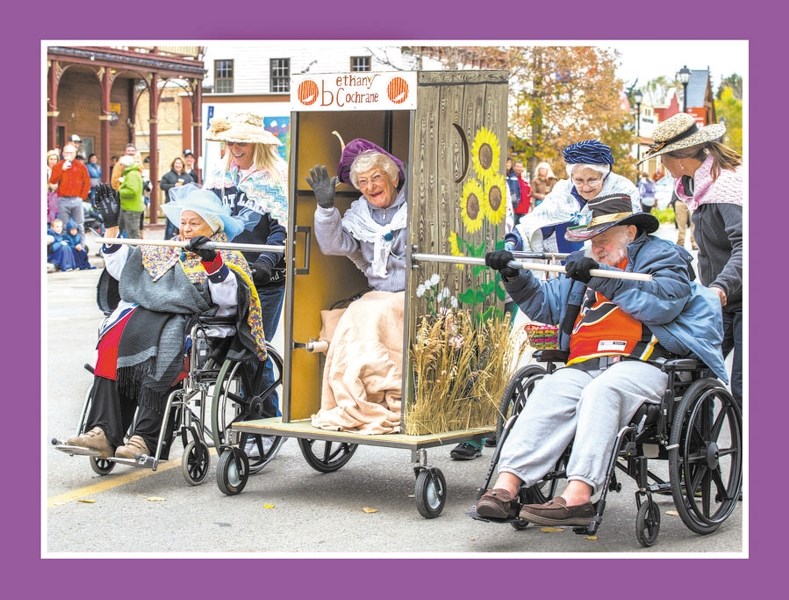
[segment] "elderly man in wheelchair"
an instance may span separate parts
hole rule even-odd
[[[566,352],[565,367],[551,371],[535,384],[522,411],[498,449],[498,479],[477,499],[475,515],[486,520],[580,527],[589,526],[600,512],[591,498],[607,486],[613,468],[611,458],[618,435],[644,403],[659,405],[669,384],[669,375],[660,365],[675,358],[697,357],[718,377],[727,380],[720,344],[723,332],[720,311],[711,292],[692,281],[691,255],[684,249],[652,235],[660,225],[652,214],[634,213],[629,195],[615,194],[590,201],[591,221],[568,229],[566,236],[573,241],[591,240],[591,247],[568,256],[564,275],[546,281],[509,265],[514,256],[505,250],[487,254],[486,265],[499,271],[508,293],[532,321],[559,326],[559,349]],[[521,503],[520,490],[539,484],[571,447],[565,469],[568,482],[562,493],[541,504]],[[602,277],[598,270],[650,274],[651,281]]]

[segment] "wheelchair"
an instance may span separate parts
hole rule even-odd
[[[267,437],[232,431],[231,426],[237,422],[271,416],[276,413],[273,397],[282,380],[282,357],[268,342],[267,353],[273,364],[274,381],[256,394],[253,366],[232,357],[233,337],[217,337],[209,335],[219,327],[226,328],[234,326],[233,318],[200,316],[193,321],[186,340],[185,375],[168,395],[156,447],[152,455],[141,454],[133,459],[114,457],[102,457],[98,451],[65,443],[56,439],[51,440],[55,448],[70,455],[88,455],[92,470],[99,475],[106,475],[112,472],[118,463],[156,470],[161,461],[167,461],[173,440],[180,436],[184,448],[181,460],[181,471],[187,483],[194,486],[203,483],[208,475],[211,458],[210,448],[215,448],[220,454],[230,448],[244,456],[248,473],[257,473],[274,459],[284,441],[284,437]],[[76,434],[85,432],[94,390],[92,384],[85,397]],[[254,447],[257,451],[255,458],[247,460],[244,449]],[[93,374],[93,368],[86,364],[85,369]],[[130,431],[134,430],[135,415]]]
[[[608,491],[620,492],[623,486],[617,480],[617,470],[631,477],[636,485],[635,499],[637,511],[635,525],[636,538],[643,547],[653,546],[659,534],[661,514],[653,495],[671,495],[677,512],[685,526],[696,534],[705,535],[715,532],[733,512],[740,497],[742,482],[742,416],[740,407],[726,387],[698,359],[684,358],[665,361],[660,368],[668,374],[668,385],[659,404],[644,403],[628,424],[619,431],[609,461],[606,480],[594,505],[596,514],[588,526],[573,527],[574,532],[583,535],[595,535],[602,521]],[[504,442],[538,381],[566,360],[567,353],[555,350],[541,350],[534,353],[534,362],[521,367],[511,379],[502,396],[497,425],[497,444],[483,486],[477,490],[477,501],[490,485]],[[560,480],[566,477],[566,467],[572,446],[572,442],[552,470],[533,486],[521,486],[518,499],[521,504],[545,503],[554,497]],[[665,481],[649,465],[654,459],[667,466],[668,477]],[[518,530],[525,529],[530,523],[518,517],[504,521]],[[478,520],[494,522],[478,515],[473,507],[469,515]]]

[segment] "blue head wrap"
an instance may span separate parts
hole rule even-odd
[[[564,161],[568,164],[592,164],[601,165],[605,164],[611,166],[615,163],[610,147],[597,140],[586,140],[567,146],[563,152]]]

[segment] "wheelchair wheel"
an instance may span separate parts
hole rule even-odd
[[[708,534],[714,532],[736,508],[742,481],[742,419],[739,407],[728,390],[717,379],[705,378],[694,382],[685,392],[675,413],[670,434],[668,455],[670,484],[675,506],[682,520],[689,529],[698,534]]]
[[[503,393],[497,417],[496,432],[497,439],[501,439],[501,435],[504,425],[512,415],[519,414],[525,405],[526,399],[533,389],[535,384],[545,375],[546,370],[543,366],[536,364],[529,364],[520,368],[510,380]]]
[[[303,455],[308,464],[317,471],[324,473],[329,473],[337,471],[345,465],[350,459],[358,448],[358,444],[354,444],[342,442],[335,442],[320,440],[305,439],[299,438],[298,442]]]
[[[435,518],[440,515],[444,507],[446,500],[446,481],[440,469],[436,468],[422,468],[417,475],[415,486],[415,497],[418,512],[425,518]]]
[[[278,355],[270,349],[269,354],[273,361],[277,380],[271,388],[258,396],[247,393],[248,386],[245,382],[242,363],[230,360],[226,360],[220,369],[214,387],[212,405],[212,438],[216,449],[226,446],[240,446],[242,449],[248,440],[252,440],[254,447],[258,449],[257,456],[249,459],[249,472],[253,474],[259,472],[276,456],[284,439],[273,435],[274,443],[270,445],[262,436],[251,434],[240,434],[231,430],[231,424],[248,420],[262,418],[265,399],[274,391],[281,381],[282,363]]]
[[[281,436],[266,436],[243,433],[240,439],[239,447],[244,449],[249,461],[249,469],[251,474],[255,474],[261,470],[275,458],[286,438]]]
[[[91,456],[89,459],[90,465],[93,471],[97,474],[103,476],[108,474],[113,471],[116,464],[115,461],[109,460],[105,458],[99,458]]]
[[[201,442],[190,441],[184,449],[182,457],[182,472],[188,484],[193,485],[198,485],[204,482],[208,473],[210,462],[210,456],[208,446]]]
[[[642,502],[639,507],[636,519],[636,536],[640,544],[644,547],[651,547],[656,542],[660,527],[660,507],[650,498]]]
[[[249,474],[249,464],[245,454],[241,449],[231,447],[222,452],[219,458],[216,475],[218,486],[221,492],[227,495],[237,495],[243,490],[248,480]]]

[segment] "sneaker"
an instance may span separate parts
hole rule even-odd
[[[141,436],[137,435],[132,435],[126,444],[118,447],[115,452],[115,457],[120,458],[136,459],[140,454],[150,455],[150,452],[145,442]]]
[[[76,446],[87,448],[99,451],[102,457],[109,457],[113,455],[113,451],[112,447],[109,443],[103,430],[97,426],[88,431],[76,436],[69,437],[66,441],[66,444]]]
[[[487,490],[478,500],[475,508],[478,515],[486,518],[497,519],[508,519],[517,517],[520,507],[516,497],[511,496],[508,490],[496,488],[498,489]]]
[[[245,443],[244,451],[248,458],[261,458],[260,452],[260,448],[256,441],[257,436],[250,436]],[[268,453],[274,443],[275,436],[259,436],[261,438],[262,446],[264,455]]]
[[[497,445],[497,440],[496,436],[494,436],[486,438],[485,442],[485,446],[495,448]]]
[[[455,460],[471,460],[481,456],[482,454],[481,448],[469,442],[463,442],[453,449],[450,454],[451,458]]]
[[[544,504],[527,504],[522,507],[519,514],[519,518],[533,524],[545,526],[586,526],[590,524],[595,514],[595,509],[591,501],[581,505],[567,507],[564,497],[559,496]]]

